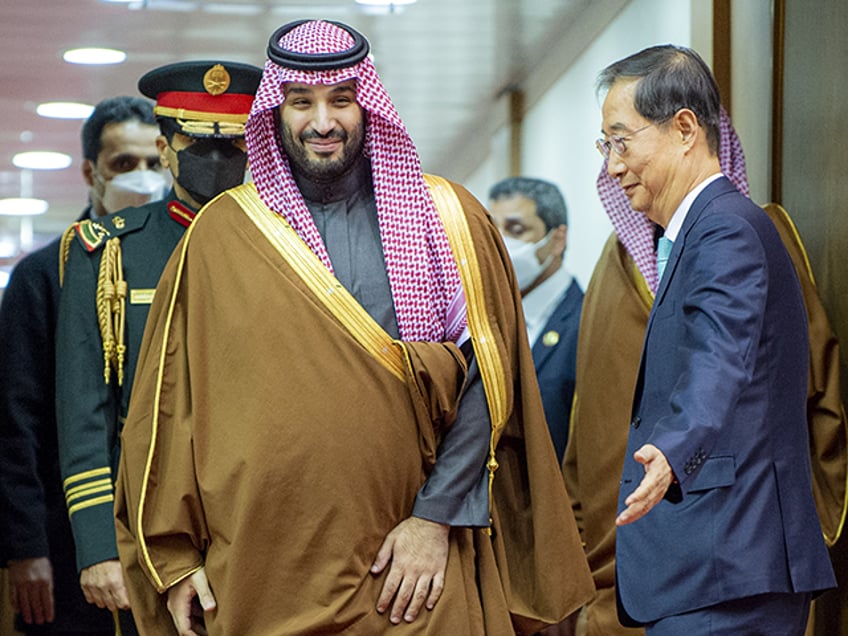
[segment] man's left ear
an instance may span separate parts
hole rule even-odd
[[[701,129],[698,119],[694,112],[687,108],[683,108],[674,115],[675,125],[681,136],[682,141],[687,145],[691,146],[697,137]]]

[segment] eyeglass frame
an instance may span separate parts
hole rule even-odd
[[[596,147],[604,159],[608,160],[610,156],[610,150],[614,150],[618,156],[622,156],[626,152],[627,147],[625,142],[629,140],[638,133],[643,131],[660,122],[652,122],[643,127],[631,132],[624,136],[618,135],[611,135],[608,139],[598,138],[595,142]]]

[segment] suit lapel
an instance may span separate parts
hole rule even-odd
[[[660,282],[649,317],[645,333],[635,394],[636,398],[633,405],[633,415],[638,411],[638,399],[641,393],[644,376],[644,362],[645,346],[651,331],[656,308],[664,301],[667,290],[675,274],[678,263],[685,248],[686,240],[691,229],[709,203],[717,197],[727,192],[735,190],[735,186],[726,177],[722,176],[706,187],[696,198],[686,216],[682,228],[673,244],[662,280]]]
[[[545,325],[533,347],[532,352],[535,369],[540,369],[556,348],[558,343],[547,347],[544,342],[546,334],[552,331],[561,336],[564,330],[564,326],[569,322],[578,308],[578,304],[574,302],[574,297],[578,292],[577,282],[573,280],[564,296]]]

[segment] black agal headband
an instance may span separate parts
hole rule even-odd
[[[351,35],[354,40],[353,46],[345,51],[328,53],[306,53],[290,51],[281,47],[279,43],[282,37],[295,28],[313,20],[299,20],[287,24],[276,30],[270,38],[267,50],[268,58],[276,64],[287,68],[304,71],[319,71],[345,68],[357,64],[367,56],[370,48],[367,40],[364,36],[348,25],[335,21],[326,21],[339,27]]]

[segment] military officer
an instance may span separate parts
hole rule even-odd
[[[80,221],[68,229],[62,239],[61,294],[56,335],[56,397],[61,471],[65,496],[75,541],[80,583],[87,602],[116,611],[130,608],[118,558],[113,515],[113,485],[118,464],[120,428],[127,411],[134,372],[148,311],[162,268],[199,208],[219,193],[244,181],[247,159],[243,130],[262,71],[251,65],[220,61],[194,61],[172,64],[152,70],[139,80],[139,91],[157,102],[154,108],[161,134],[156,141],[161,163],[173,176],[173,189],[163,200],[118,211],[98,219]],[[133,631],[131,616],[121,611],[124,633]]]

